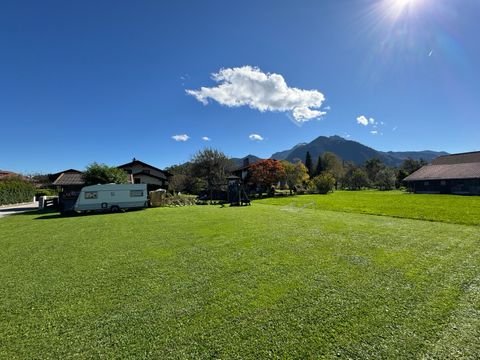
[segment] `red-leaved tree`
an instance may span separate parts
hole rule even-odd
[[[268,160],[263,160],[256,163],[250,167],[251,174],[250,177],[250,182],[257,185],[263,190],[268,189],[270,186],[275,185],[281,180],[285,179],[285,169],[282,163],[279,161],[271,159],[266,159]]]

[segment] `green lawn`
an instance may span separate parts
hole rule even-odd
[[[480,196],[472,196],[439,195],[425,194],[412,194],[400,191],[375,191],[338,191],[325,196],[311,195],[305,195],[288,198],[271,198],[260,200],[262,204],[289,206],[355,213],[360,213],[405,218],[426,220],[471,225],[480,225]]]
[[[344,202],[349,195],[371,197],[370,213],[385,201],[418,207],[419,201],[428,202],[423,196],[366,192],[258,201],[249,207],[236,208],[207,206],[151,209],[125,213],[61,218],[47,214],[16,215],[0,219],[0,359],[55,358],[250,359],[276,358],[287,359],[330,358],[426,359],[476,358],[480,351],[480,226],[369,215],[336,211],[334,205],[320,206],[337,198]],[[479,216],[478,200],[431,196],[437,206],[434,212],[422,214],[425,219],[475,223]],[[460,217],[451,207],[477,212]]]

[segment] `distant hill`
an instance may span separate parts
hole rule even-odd
[[[250,154],[242,158],[231,158],[231,160],[234,164],[234,167],[242,167],[244,164],[245,159],[247,159],[248,157],[249,163],[250,164],[252,164],[262,159],[256,156]]]
[[[415,151],[399,152],[395,152],[391,151],[384,153],[390,156],[401,160],[402,161],[408,158],[411,158],[415,160],[419,160],[422,159],[428,162],[430,162],[434,159],[440,156],[448,155],[450,153],[444,152],[439,152],[427,150],[423,151]]]
[[[315,162],[319,155],[326,151],[334,153],[345,161],[350,161],[358,165],[363,164],[366,160],[377,158],[387,165],[392,166],[398,166],[408,157],[417,160],[421,158],[428,162],[439,156],[448,154],[445,152],[437,152],[428,150],[424,151],[396,152],[381,152],[355,141],[345,139],[339,136],[320,136],[309,143],[299,144],[290,149],[279,152],[273,154],[271,158],[281,160],[295,161],[298,159],[304,161],[308,150]]]
[[[293,148],[279,152],[275,153],[271,156],[272,159],[281,160],[285,160],[292,152],[298,148],[299,148],[309,144],[307,143],[302,143],[295,145]]]

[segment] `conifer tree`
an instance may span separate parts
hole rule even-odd
[[[323,166],[322,156],[320,155],[318,158],[317,163],[315,169],[314,175],[317,176],[319,175],[325,170]]]
[[[308,150],[306,154],[305,165],[308,171],[309,176],[312,177],[313,173],[313,168],[312,159],[309,151]]]

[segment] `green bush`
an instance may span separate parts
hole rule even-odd
[[[173,195],[169,193],[157,192],[150,192],[150,202],[152,207],[180,206],[184,206],[195,205],[197,196],[193,195],[185,195],[181,194],[181,195],[177,194]]]
[[[312,177],[312,179],[308,180],[306,184],[305,192],[308,194],[315,194],[317,191],[316,185],[315,184]]]
[[[331,173],[327,172],[324,172],[312,179],[312,183],[313,183],[317,191],[321,194],[326,194],[334,190],[335,182],[336,182],[334,177]]]
[[[39,188],[41,189],[36,189],[35,196],[37,198],[43,196],[57,196],[58,194],[57,190],[45,188]]]
[[[31,202],[35,194],[36,190],[33,184],[25,180],[20,177],[9,177],[0,181],[0,205],[16,204],[18,203]]]
[[[128,177],[127,173],[123,170],[115,167],[111,167],[107,165],[94,162],[87,167],[83,175],[86,185],[107,184],[111,183],[122,184],[128,183]]]
[[[375,177],[375,181],[376,185],[379,190],[392,190],[395,188],[396,178],[396,174],[394,170],[389,168],[387,168],[379,171]]]

